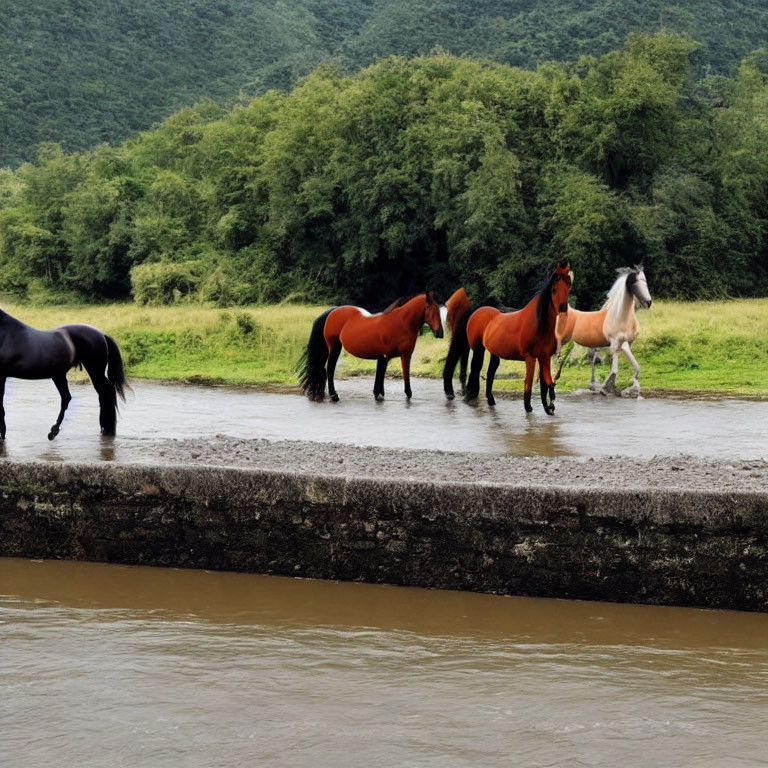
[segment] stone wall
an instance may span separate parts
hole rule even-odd
[[[1,462],[0,467],[0,555],[226,570],[522,595],[727,608],[768,611],[768,493],[733,493],[525,488],[500,485],[388,481],[231,469]]]

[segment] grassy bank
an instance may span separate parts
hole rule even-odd
[[[196,306],[142,307],[127,303],[105,306],[38,306],[3,304],[5,311],[40,329],[78,321],[95,325],[115,338],[121,344],[131,377],[264,386],[295,386],[294,365],[305,345],[313,320],[325,307],[298,305],[220,309]],[[640,313],[642,332],[633,349],[642,367],[641,380],[645,391],[693,391],[768,397],[768,299],[721,302],[655,302],[651,311]],[[414,375],[440,376],[448,342],[426,335],[419,338],[412,368]],[[561,391],[587,386],[590,366],[582,359],[566,366],[559,384]],[[499,370],[498,389],[522,389],[523,365],[503,362]],[[340,376],[373,374],[374,364],[344,355],[340,362]],[[622,356],[619,385],[628,385],[632,369]],[[393,360],[389,371],[399,373],[399,365]],[[599,370],[603,377],[609,367],[602,365]]]

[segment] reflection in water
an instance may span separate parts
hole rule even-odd
[[[114,460],[126,462],[154,460],[146,440],[156,438],[207,439],[218,433],[240,438],[293,439],[398,448],[431,449],[524,455],[595,457],[617,455],[646,458],[658,455],[689,454],[702,457],[755,459],[768,455],[768,439],[762,426],[768,421],[768,402],[663,400],[659,399],[630,400],[584,393],[558,396],[555,416],[547,417],[535,401],[533,414],[525,414],[519,397],[498,400],[496,408],[489,408],[482,397],[476,404],[445,400],[441,381],[419,380],[412,401],[405,400],[398,382],[388,382],[387,399],[376,404],[371,393],[371,379],[346,380],[340,403],[314,403],[296,395],[138,381],[121,412],[117,438],[107,451],[98,434],[98,402],[90,385],[72,386],[73,399],[59,436],[50,444],[46,437],[59,402],[50,382],[14,382],[13,391],[6,396],[8,435],[3,455],[17,460],[40,459],[52,461]]]
[[[768,615],[526,599],[229,574],[0,559],[0,720],[3,724],[3,760],[10,765],[103,765],[106,753],[110,763],[140,766],[179,765],[361,766],[656,765],[765,766],[764,734],[768,719]]]
[[[115,457],[115,440],[114,436],[100,436],[99,445],[99,458],[103,461],[114,461]]]
[[[561,433],[560,425],[550,417],[545,415],[538,417],[533,413],[525,413],[522,431],[510,429],[509,421],[494,408],[489,410],[488,418],[493,428],[498,431],[499,437],[506,449],[506,453],[519,455],[564,456],[578,456],[579,452],[573,448],[569,448],[560,437]]]

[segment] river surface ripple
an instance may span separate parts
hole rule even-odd
[[[206,572],[0,559],[0,764],[11,766],[441,766],[768,766],[768,615],[519,598]]]

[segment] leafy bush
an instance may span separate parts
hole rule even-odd
[[[200,261],[187,261],[176,263],[152,263],[135,266],[130,273],[132,290],[134,298],[139,304],[172,304],[193,298],[198,292],[205,270],[205,264]]]

